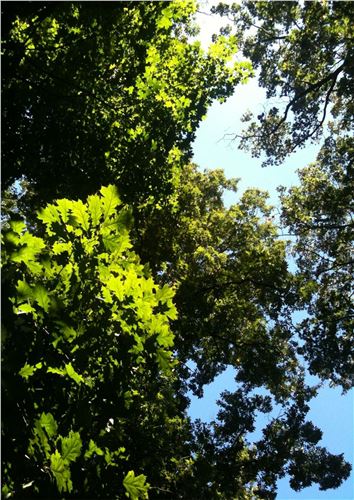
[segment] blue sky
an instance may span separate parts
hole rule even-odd
[[[257,187],[268,191],[272,204],[279,205],[276,189],[279,185],[290,186],[297,183],[296,170],[315,160],[319,145],[310,145],[292,156],[282,166],[261,168],[261,160],[251,158],[250,154],[238,151],[235,144],[229,140],[223,138],[226,134],[240,132],[243,126],[240,120],[243,113],[249,109],[256,113],[262,110],[265,102],[264,90],[258,87],[257,80],[253,78],[248,84],[238,87],[234,95],[222,104],[216,102],[210,109],[205,120],[200,125],[194,145],[194,162],[201,168],[223,168],[227,177],[240,177],[239,194],[228,194],[225,198],[225,203],[230,204],[237,201],[238,196],[248,187]],[[328,447],[331,453],[344,453],[346,459],[353,464],[354,448],[354,404],[353,391],[342,397],[340,389],[323,388],[312,402],[308,418],[323,431],[323,437],[319,445]],[[290,488],[286,478],[279,482],[278,500],[354,500],[354,483],[353,474],[339,489],[320,492],[317,487],[307,488],[297,493]],[[204,399],[193,399],[189,414],[194,418],[198,417],[207,421],[216,417],[217,407],[215,403],[222,391],[226,389],[231,390],[235,387],[232,370],[229,369],[218,377],[205,391]],[[201,42],[206,45],[211,33],[218,30],[219,22],[209,16],[199,15],[197,20],[202,26]],[[208,11],[206,7],[200,10]]]

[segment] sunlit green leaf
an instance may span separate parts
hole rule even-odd
[[[160,301],[161,303],[165,303],[166,301],[174,297],[174,292],[172,288],[165,284],[162,288],[158,288],[156,291],[156,300]]]
[[[35,312],[35,309],[28,303],[23,303],[25,304],[20,304],[15,310],[17,314],[27,314]]]
[[[103,450],[97,446],[95,442],[91,439],[89,443],[89,448],[85,453],[84,458],[89,458],[94,454],[96,454],[100,456],[103,456],[104,454]]]
[[[17,234],[20,236],[26,227],[25,223],[22,221],[11,221],[10,224],[11,229]]]
[[[128,472],[123,481],[123,484],[126,490],[126,495],[132,500],[137,500],[141,499],[148,498],[148,493],[149,485],[146,481],[146,476],[142,474],[136,477],[134,472],[132,470]]]
[[[44,309],[44,311],[48,312],[50,303],[50,298],[46,289],[41,285],[36,285],[34,289],[33,290],[33,297],[40,307]]]
[[[55,242],[52,247],[54,256],[55,255],[58,255],[64,252],[66,252],[70,253],[72,250],[72,243],[70,242]]]
[[[104,219],[106,219],[110,216],[115,213],[116,208],[121,204],[121,201],[118,194],[117,188],[113,185],[108,185],[110,186],[100,188],[100,192],[102,195],[102,203]]]
[[[80,455],[82,446],[82,442],[79,433],[77,432],[70,431],[69,436],[61,439],[61,454],[63,461],[68,463],[76,460]]]
[[[84,378],[76,372],[71,363],[65,365],[65,368],[68,376],[74,380],[77,384],[82,384],[80,383],[84,382]]]
[[[71,475],[69,467],[65,463],[57,449],[50,457],[50,469],[56,481],[59,492],[71,492],[73,488],[71,479]]]
[[[50,413],[42,413],[40,418],[39,421],[40,425],[45,429],[49,437],[54,437],[57,433],[58,426],[52,414]]]
[[[58,209],[58,210],[64,223],[66,224],[69,220],[70,212],[71,207],[72,209],[72,203],[70,200],[66,199],[60,199],[56,201]]]
[[[88,211],[91,218],[91,222],[93,227],[95,227],[99,224],[102,213],[102,202],[99,196],[97,195],[92,195],[87,198]]]
[[[20,372],[19,370],[19,375],[26,379],[27,379],[35,373],[38,369],[42,368],[42,363],[39,363],[34,366],[32,366],[27,363],[21,368]]]
[[[80,200],[78,201],[72,202],[72,206],[71,210],[77,221],[80,226],[86,231],[88,231],[90,226],[89,223],[89,217],[87,211],[86,205]]]
[[[54,367],[48,367],[47,370],[48,374],[49,373],[57,374],[61,376],[65,376],[67,374],[66,369],[62,369]]]

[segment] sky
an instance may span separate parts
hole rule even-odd
[[[236,144],[225,134],[239,133],[243,127],[240,118],[247,109],[256,112],[263,110],[265,99],[264,89],[259,88],[256,78],[245,85],[238,86],[234,95],[222,104],[217,102],[212,105],[205,119],[199,127],[193,149],[194,153],[193,161],[201,168],[222,168],[227,176],[240,178],[239,187],[239,194],[229,194],[224,198],[227,205],[237,201],[240,194],[249,187],[256,187],[268,191],[271,201],[275,206],[279,205],[276,188],[280,185],[291,186],[298,182],[296,170],[315,160],[319,145],[310,145],[290,157],[283,165],[271,167],[262,168],[260,159],[251,158],[250,154],[237,150]],[[323,437],[318,445],[327,447],[330,452],[338,454],[343,452],[347,461],[353,464],[354,448],[354,397],[353,390],[342,397],[340,389],[326,387],[321,390],[316,398],[312,400],[308,418],[323,431]],[[287,477],[279,482],[277,500],[354,500],[354,477],[352,473],[349,479],[339,488],[335,490],[321,491],[315,486],[304,489],[300,492],[295,492],[290,488]],[[200,418],[205,421],[215,419],[217,412],[216,401],[224,389],[233,390],[236,386],[231,368],[222,373],[206,390],[203,399],[193,398],[189,412],[192,418]],[[215,17],[199,14],[196,19],[202,29],[199,37],[204,47],[209,43],[211,34],[218,31],[220,24]],[[208,12],[207,1],[199,9],[204,12]]]

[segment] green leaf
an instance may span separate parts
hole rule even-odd
[[[48,312],[50,303],[50,299],[47,290],[41,285],[36,285],[34,289],[33,290],[33,295],[34,299],[38,304],[39,306],[43,308],[45,312]]]
[[[27,363],[24,365],[18,373],[21,376],[26,379],[27,379],[35,373],[38,369],[42,368],[42,362],[38,363],[34,366],[32,366]]]
[[[69,220],[70,214],[70,210],[72,207],[72,201],[69,200],[64,198],[56,201],[58,208],[58,210],[64,223],[66,224]]]
[[[96,454],[100,456],[103,456],[104,454],[103,450],[97,446],[95,442],[91,439],[89,443],[89,449],[85,452],[84,457],[85,459],[89,458],[94,454]]]
[[[19,296],[23,298],[31,298],[33,293],[31,288],[25,281],[19,280],[18,280],[16,288],[16,290]]]
[[[112,296],[110,292],[107,288],[103,287],[102,288],[102,299],[107,303],[108,303],[112,304],[113,302]]]
[[[161,370],[165,372],[169,372],[172,367],[172,363],[171,359],[172,353],[171,351],[166,351],[162,349],[157,349],[156,355],[156,359]]]
[[[39,252],[45,247],[45,243],[41,238],[32,236],[30,233],[26,233],[20,237],[19,242],[20,245],[24,245],[15,252],[10,257],[13,262],[25,262],[28,266],[28,262],[34,259]]]
[[[158,20],[157,25],[157,27],[160,29],[168,29],[171,27],[172,23],[172,21],[167,16],[163,16]]]
[[[119,247],[120,241],[121,240],[120,235],[116,234],[107,234],[102,236],[102,239],[105,249],[109,251],[109,252],[113,252]]]
[[[80,456],[82,445],[82,441],[78,432],[69,431],[69,436],[61,439],[62,458],[65,464],[76,460]]]
[[[49,458],[50,450],[51,450],[47,435],[46,434],[41,426],[40,421],[39,419],[36,419],[33,431],[34,438],[30,440],[29,447],[29,454],[33,454],[34,450],[33,449],[34,445],[36,445],[40,451],[44,453],[47,458]]]
[[[117,254],[122,253],[127,249],[131,248],[132,246],[130,242],[129,234],[102,234],[102,240],[104,245],[107,250],[111,252],[116,252]]]
[[[115,294],[118,299],[118,300],[123,301],[125,293],[125,288],[124,284],[120,278],[119,277],[111,276],[106,285],[109,290],[115,293]]]
[[[169,305],[169,309],[165,312],[165,314],[168,318],[172,320],[176,320],[178,316],[176,307],[171,303],[172,304],[167,304]]]
[[[57,433],[58,426],[52,414],[50,413],[42,413],[39,420],[40,425],[45,429],[49,437],[54,437]]]
[[[32,253],[34,255],[38,254],[45,246],[44,240],[40,237],[34,236],[28,232],[25,232],[21,237],[21,244],[24,244],[28,246]]]
[[[72,202],[72,209],[71,207],[72,212],[76,219],[76,220],[81,227],[86,231],[88,231],[90,227],[89,221],[89,217],[87,211],[86,206],[81,200],[77,200],[79,201]]]
[[[77,337],[77,333],[75,329],[64,322],[59,320],[58,320],[54,322],[59,326],[60,330],[63,334],[65,339],[70,343]]]
[[[69,468],[62,458],[58,450],[56,450],[55,453],[50,456],[50,469],[56,481],[59,492],[72,492],[72,484],[70,470]]]
[[[22,303],[24,304],[20,304],[16,309],[15,307],[15,313],[18,314],[26,314],[35,312],[35,309],[28,303]]]
[[[171,288],[166,284],[161,288],[158,288],[156,292],[156,300],[162,302],[160,303],[164,303],[166,302],[170,299],[174,297],[174,290]]]
[[[39,262],[31,261],[30,259],[27,263],[27,267],[34,275],[38,275],[42,274],[43,269],[41,264]]]
[[[101,188],[100,192],[102,195],[102,200],[104,219],[107,219],[110,215],[114,214],[117,206],[121,204],[121,201],[118,194],[117,188],[113,185],[109,185],[109,186]]]
[[[14,233],[21,235],[25,229],[26,227],[25,223],[22,221],[11,221],[10,224],[10,226]]]
[[[71,363],[65,365],[66,372],[69,377],[73,379],[76,383],[80,385],[83,381],[84,383],[84,378],[76,372]]]
[[[148,493],[149,485],[146,481],[146,476],[142,474],[136,477],[134,472],[132,470],[128,472],[123,481],[123,484],[126,490],[126,496],[133,500],[137,500],[140,498],[148,498]]]
[[[49,203],[46,207],[38,212],[37,218],[43,222],[47,227],[47,232],[49,235],[53,233],[50,229],[54,221],[55,222],[60,222],[60,217],[58,209],[53,205]]]
[[[47,369],[47,373],[52,373],[57,374],[61,376],[65,376],[67,373],[65,369],[63,369],[52,367],[48,367]]]
[[[102,202],[98,195],[92,195],[87,198],[88,211],[91,218],[91,222],[93,227],[95,227],[99,224],[102,213]]]
[[[70,242],[60,242],[56,241],[53,245],[52,250],[54,255],[58,255],[62,253],[67,252],[70,254],[72,250],[72,243]]]

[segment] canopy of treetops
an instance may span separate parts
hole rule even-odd
[[[354,4],[350,2],[249,2],[219,5],[212,10],[227,23],[205,52],[196,38],[198,30],[194,18],[198,6],[191,0],[167,2],[2,2],[2,227],[2,498],[83,499],[240,500],[275,499],[278,479],[288,475],[295,491],[317,482],[321,490],[339,487],[352,470],[343,457],[319,445],[323,433],[307,417],[310,402],[323,382],[342,387],[345,392],[353,386],[353,243],[354,143],[353,138]],[[190,162],[196,129],[213,101],[230,97],[238,84],[252,78],[256,70],[269,100],[268,110],[257,117],[248,116],[239,145],[258,157],[265,153],[266,164],[281,163],[296,149],[321,138],[322,146],[316,162],[301,169],[299,186],[281,190],[282,216],[277,219],[264,191],[249,188],[232,207],[223,205],[224,190],[237,190],[237,180],[227,180],[221,170],[202,171]],[[202,396],[204,387],[228,367],[234,368],[237,390],[223,392],[214,422],[193,421],[188,415],[189,395]],[[269,417],[257,440],[251,436],[260,412]],[[309,385],[307,373],[318,376],[319,385]],[[288,268],[289,254],[296,260],[295,271]],[[291,242],[279,236],[284,232],[292,235]],[[272,105],[280,96],[285,106]]]

